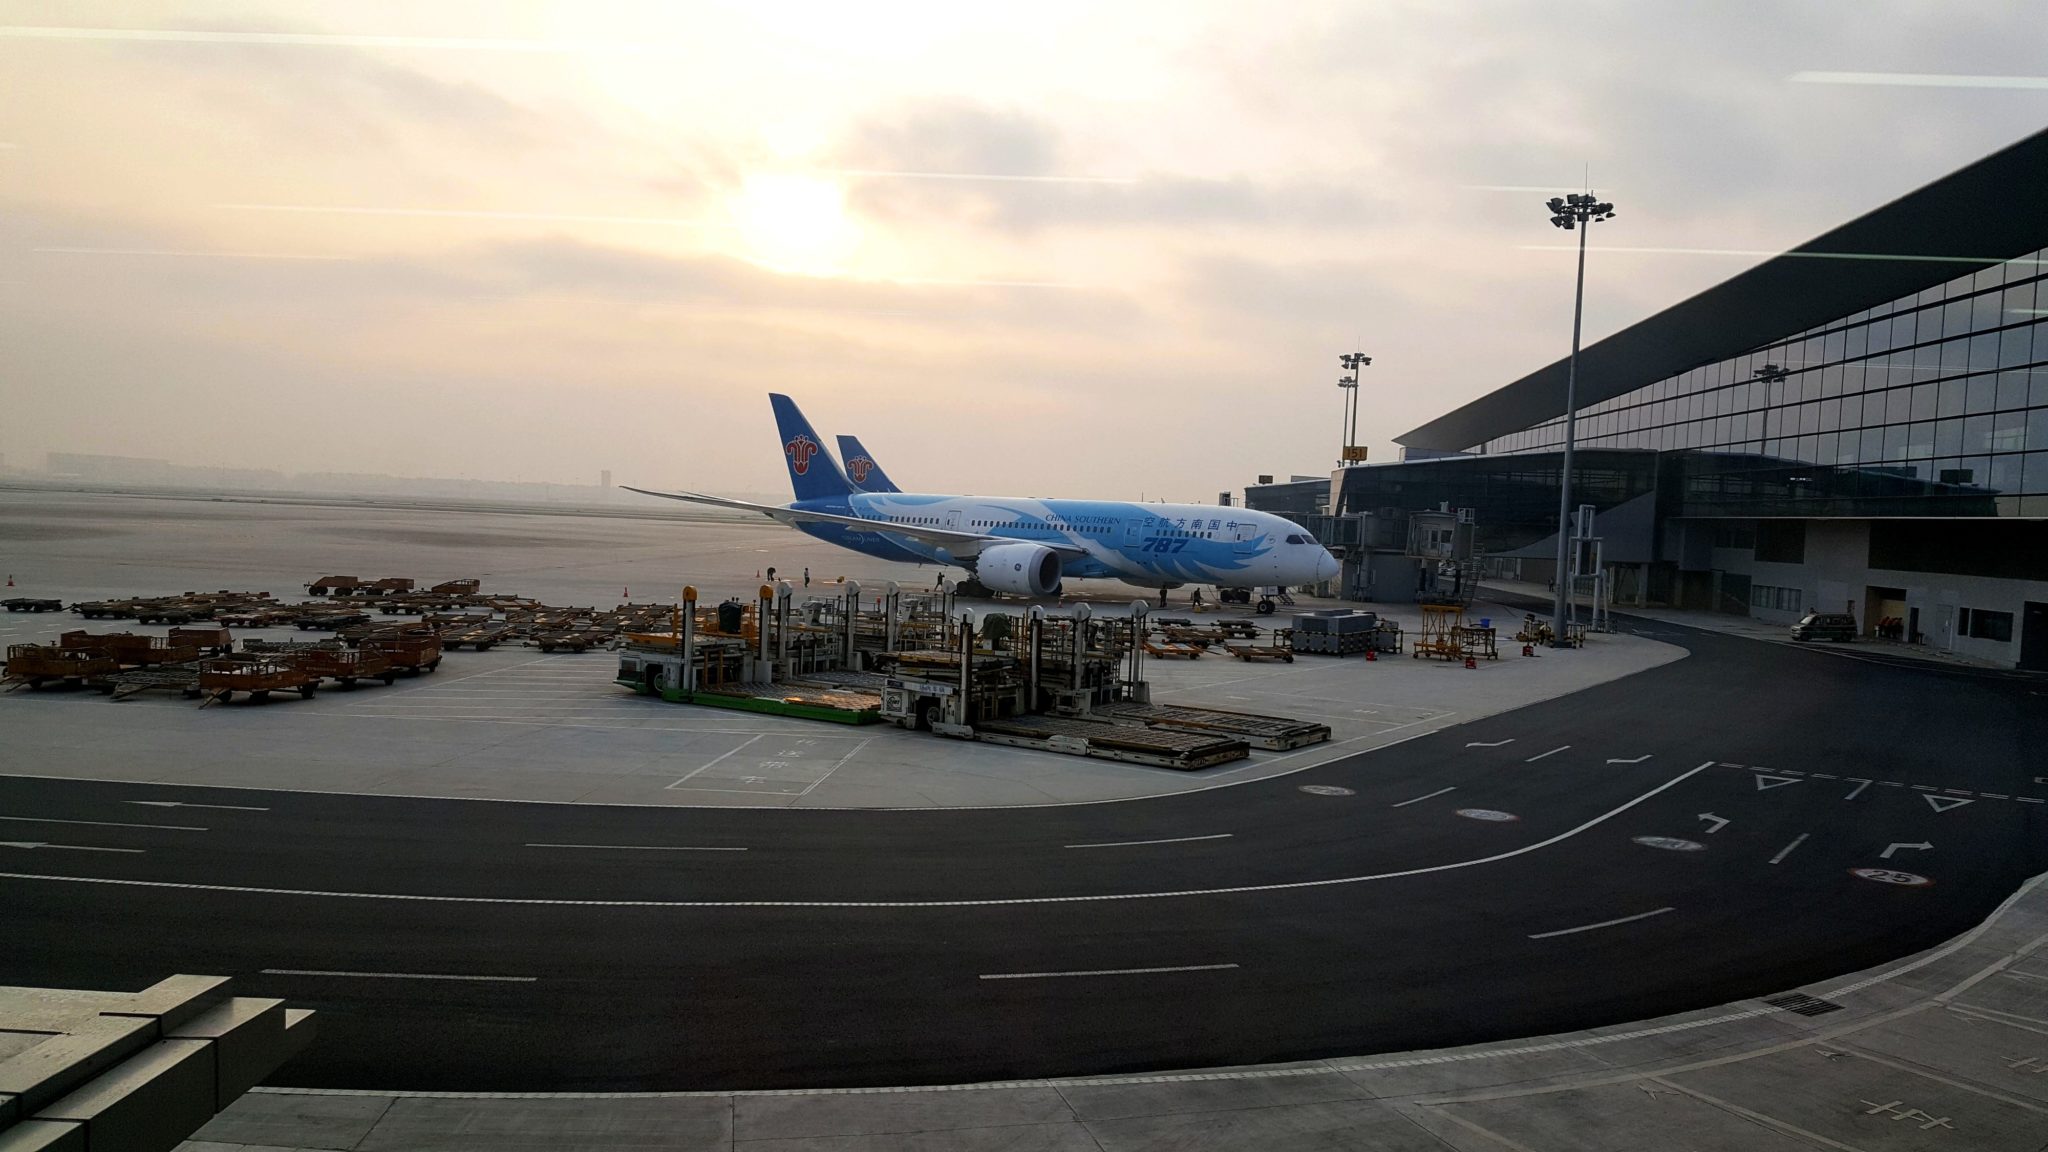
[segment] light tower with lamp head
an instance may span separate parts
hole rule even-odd
[[[1765,387],[1760,445],[1760,452],[1768,453],[1770,440],[1769,419],[1772,408],[1777,403],[1774,385],[1781,385],[1789,378],[1789,372],[1777,363],[1767,363],[1753,370],[1753,378]]]
[[[1339,378],[1338,387],[1347,391],[1345,419],[1347,430],[1344,448],[1339,464],[1347,466],[1356,461],[1356,427],[1360,382],[1362,375],[1362,368],[1372,363],[1372,357],[1360,353],[1340,354],[1340,363],[1350,374]]]
[[[1568,558],[1576,405],[1576,365],[1579,354],[1582,323],[1586,236],[1592,222],[1609,220],[1615,215],[1613,203],[1599,201],[1589,192],[1551,198],[1547,204],[1553,225],[1568,230],[1579,230],[1578,258],[1571,354],[1568,367],[1564,443],[1561,473],[1552,628],[1554,646],[1566,646],[1567,603],[1570,596]]]

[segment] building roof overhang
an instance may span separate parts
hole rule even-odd
[[[1581,350],[1576,398],[1580,409],[1684,371],[1714,362],[2048,246],[2048,130],[1998,151]],[[1461,451],[1564,414],[1568,359],[1562,359],[1394,439],[1407,447]]]

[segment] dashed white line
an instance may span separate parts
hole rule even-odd
[[[1439,790],[1435,792],[1391,805],[1390,807],[1397,808],[1403,807],[1442,795],[1455,790],[1455,786],[1450,786]]]
[[[1551,755],[1567,750],[1573,746],[1568,745],[1558,747],[1532,757],[1525,759],[1525,763],[1535,762]]]
[[[1668,906],[1652,911],[1581,926],[1528,935],[1530,939],[1541,939],[1583,932],[1637,921],[1675,911],[1674,907]]]
[[[1009,906],[1181,898],[1261,892],[1291,891],[1350,885],[1441,873],[1515,858],[1560,843],[1642,804],[1713,766],[1707,761],[1603,813],[1545,839],[1492,855],[1447,863],[1364,875],[1215,888],[1055,896],[1037,896],[939,900],[643,900],[416,894],[312,890],[0,871],[0,879],[173,890],[226,892],[235,894],[431,903],[673,909],[681,908],[808,907],[849,908],[931,908]]]
[[[15,822],[48,823],[74,825],[202,832],[209,831],[204,827],[127,823],[21,816],[0,816],[0,820]]]
[[[1775,865],[1779,863],[1798,847],[1804,841],[1809,837],[1810,833],[1802,833],[1769,860],[1770,864]]]
[[[539,978],[528,976],[510,976],[353,971],[280,969],[267,968],[260,970],[261,974],[269,975],[347,978],[434,980],[481,982],[536,983]]]
[[[744,852],[749,850],[744,847],[670,846],[606,844],[544,843],[527,843],[524,847],[546,849],[572,849],[650,851],[707,852]]]
[[[1157,974],[1228,970],[1240,968],[1237,963],[1096,970],[1058,971],[993,974],[983,974],[978,977],[982,980],[1003,980]]]
[[[749,738],[667,786],[663,790],[672,790],[757,741],[767,733],[763,733]]]
[[[1986,798],[2007,799],[2012,799],[2008,794],[1986,793],[1978,794]]]
[[[1075,844],[1063,845],[1068,849],[1084,849],[1140,846],[1202,841],[1230,838],[1235,834],[1225,833],[1207,835],[1136,841]]]

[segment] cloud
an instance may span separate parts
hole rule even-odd
[[[834,155],[852,182],[849,202],[863,214],[894,223],[916,223],[937,216],[960,223],[1022,233],[1063,227],[1097,229],[1136,226],[1234,225],[1295,228],[1327,227],[1358,218],[1368,202],[1356,189],[1313,179],[1262,180],[1242,175],[1213,178],[1163,173],[1097,172],[1081,162],[1053,123],[1019,112],[951,102],[922,105],[886,118],[871,118],[857,125]]]

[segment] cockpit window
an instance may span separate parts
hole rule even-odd
[[[1292,545],[1300,545],[1313,543],[1306,535],[1298,534],[1290,534],[1285,537],[1285,543]]]

